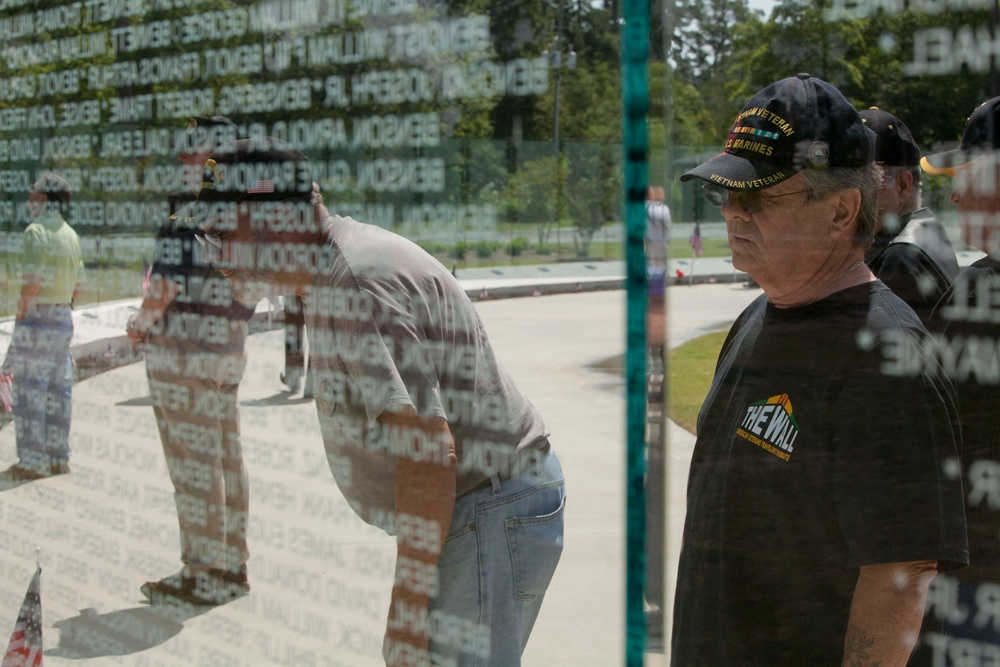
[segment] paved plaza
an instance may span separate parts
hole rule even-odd
[[[278,383],[283,360],[281,331],[252,335],[247,345],[249,363],[240,391],[243,443],[252,486],[249,534],[251,595],[210,611],[165,610],[140,604],[139,585],[177,570],[179,547],[172,493],[148,396],[143,363],[131,363],[82,381],[75,388],[71,475],[27,483],[0,478],[0,633],[12,628],[40,548],[42,567],[43,633],[46,665],[272,665],[365,667],[377,665],[393,573],[394,541],[357,519],[337,490],[325,461],[314,406]],[[621,378],[591,369],[595,362],[624,353],[624,293],[620,290],[577,291],[571,280],[571,293],[509,299],[490,299],[477,303],[498,355],[547,420],[567,478],[568,501],[564,552],[524,658],[528,666],[621,664],[623,655],[624,505],[624,396]],[[672,344],[725,327],[758,292],[735,282],[670,287],[669,329]],[[134,301],[77,312],[77,345],[111,355]],[[676,539],[683,517],[684,480],[694,437],[672,425],[669,435],[671,555],[676,559]],[[0,430],[0,471],[15,462],[14,428]]]

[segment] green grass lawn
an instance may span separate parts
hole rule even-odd
[[[513,257],[501,246],[485,257],[478,256],[474,246],[470,246],[460,259],[455,256],[452,249],[454,244],[432,244],[436,247],[427,248],[444,266],[460,269],[482,267],[498,267],[514,265],[548,264],[571,261],[580,261],[573,246],[568,244],[552,245],[541,249],[531,240],[519,254]],[[137,261],[130,265],[105,266],[101,268],[89,267],[85,287],[77,306],[128,298],[138,298],[141,294],[141,267]],[[12,270],[5,281],[0,275],[0,317],[13,315],[20,287],[19,276]],[[594,238],[589,250],[587,261],[621,261],[623,257],[623,244],[619,241],[603,241],[599,235]],[[703,239],[704,257],[728,257],[731,253],[726,239]],[[670,259],[692,259],[692,250],[686,239],[673,239],[669,249]]]
[[[591,256],[612,260],[620,260],[624,259],[623,250],[623,243],[616,241],[606,242],[595,239],[591,246]],[[731,255],[731,250],[728,244],[728,239],[722,238],[703,239],[703,257],[727,257]],[[685,238],[672,238],[669,248],[669,259],[690,259],[693,255],[692,248]]]
[[[706,335],[683,344],[669,352],[668,359],[667,416],[693,434],[696,430],[697,416],[710,388],[717,358],[728,332],[724,331]],[[592,364],[593,369],[620,376],[623,372],[623,356],[617,356]]]
[[[727,257],[731,255],[731,250],[728,244],[728,239],[703,239],[703,247],[704,253],[700,257]],[[669,258],[674,259],[690,259],[693,255],[691,246],[683,240],[673,239],[669,249]]]
[[[697,415],[710,388],[717,358],[728,332],[726,331],[706,335],[683,344],[671,350],[668,356],[668,364],[667,415],[679,425],[692,433],[696,432]]]
[[[548,264],[575,261],[620,261],[624,259],[623,244],[619,241],[606,242],[595,237],[586,258],[580,258],[571,244],[550,245],[544,248],[544,252],[539,252],[537,245],[531,242],[516,256],[509,255],[504,248],[498,248],[486,257],[480,256],[473,247],[458,257],[452,252],[453,244],[444,244],[440,243],[424,244],[426,250],[448,268],[455,267],[459,269],[523,265]],[[704,253],[701,257],[729,257],[731,253],[727,239],[704,239],[703,244]],[[673,239],[669,249],[669,258],[674,259],[692,259],[693,255],[691,247],[684,239]]]

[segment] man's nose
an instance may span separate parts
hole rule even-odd
[[[728,220],[735,217],[746,218],[750,215],[740,199],[736,197],[729,197],[721,206],[721,212],[724,218]]]
[[[952,204],[957,205],[960,203],[961,198],[961,194],[957,188],[951,191],[949,199]]]

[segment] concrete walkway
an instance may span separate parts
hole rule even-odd
[[[283,360],[281,331],[267,331],[268,306],[259,307],[262,332],[247,341],[249,364],[240,388],[242,438],[252,486],[249,530],[251,595],[228,605],[195,614],[140,605],[139,585],[178,570],[178,540],[173,497],[149,400],[143,363],[128,363],[80,382],[74,389],[71,475],[27,483],[0,478],[0,633],[12,627],[35,565],[35,546],[41,549],[44,648],[46,665],[116,666],[261,665],[360,667],[381,665],[380,645],[393,575],[394,541],[356,518],[334,484],[325,460],[314,405],[278,383]],[[545,417],[568,480],[565,550],[523,661],[528,667],[619,665],[623,658],[624,502],[624,394],[620,378],[592,370],[592,363],[624,353],[624,293],[612,284],[622,279],[608,263],[593,267],[530,267],[458,276],[468,291],[485,299],[476,303],[499,357]],[[670,344],[726,327],[760,291],[724,281],[733,273],[725,260],[698,260],[695,286],[677,285],[668,289]],[[80,357],[122,360],[122,331],[136,300],[77,311],[74,345]],[[669,425],[668,561],[676,562],[693,435]],[[0,471],[15,462],[13,427],[0,430]],[[7,348],[12,322],[0,323],[0,354]],[[498,300],[494,294],[531,295],[537,291],[548,296]],[[661,656],[651,655],[649,664],[665,664]]]

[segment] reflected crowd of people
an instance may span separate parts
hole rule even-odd
[[[985,101],[968,119],[959,149],[926,156],[902,119],[875,107],[858,112],[831,84],[805,74],[773,83],[751,99],[733,127],[726,150],[681,176],[703,182],[704,197],[723,211],[735,265],[765,292],[740,316],[726,340],[699,421],[673,615],[673,665],[881,664],[935,665],[976,645],[1000,646],[1000,628],[982,620],[983,587],[1000,585],[1000,372],[995,371],[999,321],[990,310],[1000,271],[1000,97]],[[179,155],[187,187],[170,195],[170,216],[160,227],[146,291],[125,332],[143,356],[151,403],[176,504],[181,570],[141,586],[148,604],[218,607],[251,592],[250,484],[241,446],[239,388],[247,363],[249,323],[261,299],[284,299],[282,385],[315,401],[322,447],[334,481],[358,517],[394,538],[397,557],[382,651],[386,664],[517,665],[564,547],[565,480],[544,419],[495,355],[482,321],[452,272],[413,242],[329,210],[304,152],[271,136],[240,137],[237,124],[222,115],[191,118],[189,150]],[[22,286],[4,371],[12,373],[18,462],[7,472],[24,483],[71,473],[72,312],[86,279],[78,235],[63,216],[73,191],[54,171],[31,185],[28,204],[33,220],[23,233]],[[671,215],[661,187],[648,190],[649,351],[658,379],[650,385],[650,413],[659,419],[664,399],[667,261]],[[985,255],[962,271],[946,229],[922,201],[923,174],[950,176],[964,245]],[[664,588],[665,554],[654,548],[649,569],[651,633],[672,598]],[[665,496],[662,478],[648,477],[652,541],[662,546]],[[662,421],[650,420],[649,468],[661,469],[667,453]]]
[[[129,318],[125,333],[143,355],[149,395],[173,492],[180,538],[180,570],[139,588],[148,605],[209,609],[250,594],[253,571],[247,525],[250,523],[250,483],[241,447],[239,387],[247,362],[248,326],[259,300],[284,298],[285,370],[279,376],[291,394],[305,381],[304,395],[314,397],[323,446],[335,482],[358,517],[395,538],[397,557],[382,653],[387,664],[518,664],[563,549],[563,515],[566,502],[562,472],[544,418],[520,390],[493,351],[477,311],[453,274],[415,243],[375,226],[330,213],[312,176],[311,160],[290,144],[266,136],[238,137],[238,128],[227,116],[192,117],[186,151],[180,157],[187,187],[170,195],[171,216],[161,224],[141,304]],[[15,345],[10,349],[20,461],[14,469],[31,480],[68,472],[69,388],[73,379],[69,359],[71,293],[84,280],[78,246],[61,264],[38,268],[27,242],[24,256],[26,283]],[[52,334],[36,334],[32,348],[21,331],[24,316],[40,312],[50,321],[48,306],[28,298],[59,288],[52,298],[60,303],[57,342]],[[30,359],[35,371],[57,367],[71,382],[37,385],[35,374],[24,369]],[[49,416],[48,436],[39,447],[24,443],[20,433],[37,433],[38,413]],[[35,186],[53,199],[63,194],[56,175]],[[30,356],[35,348],[59,357],[44,363]],[[58,402],[35,397],[58,389]],[[60,438],[50,436],[60,418]],[[48,216],[73,232],[54,212]]]

